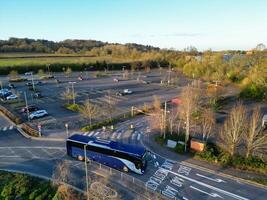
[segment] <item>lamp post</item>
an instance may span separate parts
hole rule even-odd
[[[26,107],[28,122],[30,120],[29,115],[29,111],[27,97],[26,92],[24,92],[24,95]]]
[[[88,172],[87,161],[87,154],[86,147],[87,149],[87,145],[88,144],[84,145],[84,160],[85,164],[86,178],[86,188],[87,196],[87,200],[89,200],[89,188],[88,178],[88,174],[87,170]]]
[[[35,91],[35,88],[33,76],[33,72],[31,72],[32,85],[33,91]]]
[[[74,84],[76,84],[76,82],[70,82],[68,83],[72,85],[72,92],[73,100],[73,104],[77,104],[75,102],[75,95],[74,88]]]

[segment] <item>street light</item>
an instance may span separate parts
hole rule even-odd
[[[26,92],[24,92],[25,102],[26,106],[27,114],[28,121],[30,121],[29,115],[29,111],[27,97]]]
[[[31,72],[32,85],[33,91],[35,91],[35,88],[33,76],[33,72]]]
[[[87,153],[86,149],[88,144],[87,144],[85,145],[84,146],[84,159],[85,163],[86,177],[86,186],[87,196],[87,200],[89,200],[89,189],[88,176],[87,169],[88,171],[87,164]]]
[[[70,82],[68,83],[72,85],[72,90],[73,96],[72,94],[73,98],[73,104],[77,104],[75,102],[75,97],[74,88],[74,84],[76,84],[76,82]]]

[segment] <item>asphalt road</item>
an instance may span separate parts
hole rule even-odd
[[[155,158],[149,161],[148,167],[144,175],[140,175],[129,173],[129,175],[145,183],[148,189],[157,191],[170,198],[197,199],[201,200],[212,199],[221,199],[254,200],[252,199],[266,200],[267,190],[243,182],[237,179],[231,179],[194,168],[178,162],[174,162],[155,154]],[[81,188],[85,187],[84,178],[84,167],[83,163],[67,157],[65,151],[65,146],[64,142],[40,141],[30,140],[23,137],[14,129],[0,132],[0,169],[14,170],[36,174],[48,177],[52,177],[54,169],[59,162],[66,159],[70,164],[73,179],[71,184]],[[140,117],[133,120],[122,123],[112,132],[98,130],[91,132],[79,133],[87,135],[91,134],[94,135],[99,132],[96,136],[101,137],[110,138],[121,141],[135,144],[142,145],[142,139],[148,129],[144,118]],[[90,168],[91,176],[100,175],[105,173],[99,173],[97,168]],[[133,195],[128,196],[122,191],[124,199],[132,199]],[[135,130],[129,131],[130,124],[134,124]],[[123,187],[118,187],[124,191]],[[113,134],[117,137],[112,138]]]

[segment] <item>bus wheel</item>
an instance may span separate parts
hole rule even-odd
[[[128,173],[129,171],[128,167],[124,166],[123,169],[124,172]]]
[[[83,161],[84,159],[84,157],[79,155],[77,158],[79,161]]]

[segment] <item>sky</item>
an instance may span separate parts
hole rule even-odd
[[[7,39],[10,37],[41,39],[46,39],[56,41],[60,41],[66,39],[93,39],[107,42],[126,43],[136,43],[155,46],[162,48],[172,48],[180,50],[188,46],[194,46],[199,50],[220,50],[239,49],[246,50],[254,48],[257,44],[262,43],[267,44],[267,0],[0,0],[0,39]]]

